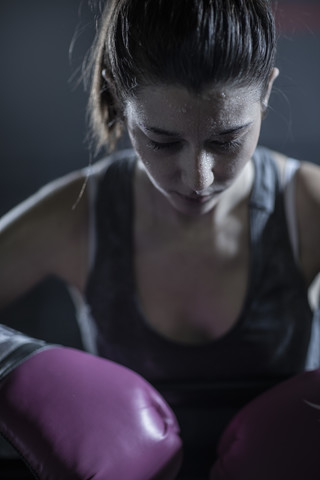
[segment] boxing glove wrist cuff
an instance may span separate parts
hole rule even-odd
[[[4,325],[0,325],[0,381],[20,364],[35,353],[42,349],[52,348],[52,346],[43,341],[27,336]]]

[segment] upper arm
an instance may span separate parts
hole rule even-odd
[[[53,182],[16,207],[0,219],[0,307],[5,305],[26,291],[48,275],[56,275],[82,289],[85,281],[88,265],[87,247],[88,239],[88,206],[86,190],[82,197],[78,200],[85,178],[84,172],[76,172]]]
[[[320,271],[320,167],[316,165],[307,162],[302,164],[297,174],[296,201],[299,242],[299,250],[300,264],[308,285],[309,285]]]

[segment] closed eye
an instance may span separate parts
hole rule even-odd
[[[211,141],[209,145],[213,148],[222,151],[233,151],[240,147],[241,143],[240,139],[236,139],[232,140],[223,142],[219,141]]]
[[[149,139],[148,140],[147,147],[155,151],[176,151],[180,149],[182,145],[182,141],[178,140],[167,142],[159,142]],[[223,152],[231,152],[236,150],[241,144],[241,139],[234,139],[227,141],[210,141],[208,144],[209,148]]]
[[[148,148],[150,148],[155,151],[164,150],[176,150],[180,148],[181,146],[181,142],[179,141],[165,142],[157,142],[153,140],[149,139],[148,143],[147,144]]]

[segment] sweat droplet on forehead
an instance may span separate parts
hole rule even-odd
[[[255,94],[255,90],[250,88],[240,88],[208,89],[197,94],[193,93],[182,87],[174,86],[160,85],[147,87],[140,90],[136,97],[129,99],[126,110],[128,122],[137,124],[145,132],[152,132],[164,136],[188,138],[189,139],[193,136],[199,138],[209,138],[237,129],[237,127],[249,124],[260,115],[260,104]]]

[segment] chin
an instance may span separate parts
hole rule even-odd
[[[168,199],[172,207],[179,213],[186,216],[194,217],[198,217],[204,215],[208,213],[213,209],[216,204],[218,195],[205,202],[198,201],[178,198],[174,198],[170,197]]]

